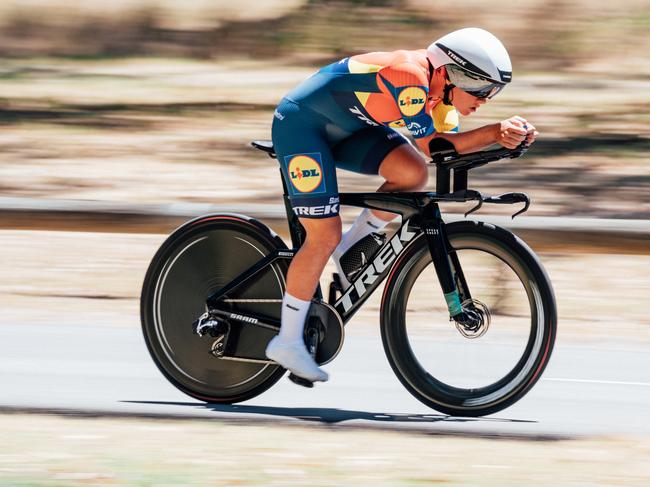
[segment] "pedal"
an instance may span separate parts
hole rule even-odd
[[[298,385],[308,388],[313,388],[314,386],[313,382],[310,381],[304,378],[298,376],[292,373],[290,373],[288,377],[291,381]]]

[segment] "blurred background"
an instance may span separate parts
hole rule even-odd
[[[254,205],[259,211],[282,202],[277,162],[249,148],[250,139],[269,139],[273,109],[281,96],[321,66],[346,56],[367,51],[423,48],[447,32],[466,26],[484,27],[499,37],[510,51],[514,69],[513,84],[473,116],[461,119],[461,131],[519,114],[534,123],[540,132],[538,141],[524,158],[474,171],[471,186],[486,192],[525,191],[534,201],[527,215],[627,220],[650,220],[650,5],[649,0],[522,0],[515,2],[396,0],[114,0],[110,2],[71,0],[1,0],[0,5],[0,277],[0,324],[63,320],[71,324],[97,323],[113,326],[138,326],[138,298],[146,266],[169,228],[117,231],[113,220],[100,229],[92,215],[78,216],[58,228],[27,209],[17,217],[16,208],[55,207],[58,201],[75,206],[90,201],[139,207],[151,204],[207,203],[228,206]],[[559,236],[531,242],[549,271],[558,295],[561,341],[629,340],[650,345],[650,317],[646,309],[650,293],[650,245],[645,232],[630,246],[612,234],[609,245],[575,247]],[[339,171],[340,190],[372,191],[381,183],[378,178]],[[377,328],[377,301],[368,308],[369,326]],[[481,212],[497,214],[496,207]]]
[[[259,212],[281,204],[281,188],[277,162],[250,148],[249,140],[270,138],[271,112],[282,95],[321,66],[345,56],[366,51],[422,48],[448,31],[470,25],[489,29],[505,42],[514,63],[514,82],[497,98],[460,123],[465,130],[518,114],[533,122],[541,132],[538,141],[524,158],[473,171],[472,186],[485,192],[526,191],[534,201],[527,215],[644,220],[650,218],[650,57],[650,3],[636,0],[483,2],[477,1],[441,2],[406,0],[360,1],[239,0],[118,0],[110,2],[59,0],[4,0],[0,5],[0,192],[6,204],[46,208],[60,202],[98,201],[137,207],[145,204],[210,203],[236,209],[248,204]],[[144,269],[163,235],[75,234],[4,232],[5,252],[0,298],[9,304],[4,313],[22,315],[35,294],[49,303],[49,308],[87,309],[86,313],[68,313],[67,320],[84,319],[88,314],[112,322],[114,310],[124,308],[127,322],[137,322],[137,299]],[[557,288],[564,320],[617,320],[646,335],[650,320],[641,299],[649,296],[647,237],[630,248],[620,244],[567,252],[571,238],[552,235],[536,250],[545,254]],[[3,228],[116,231],[118,222],[65,214],[46,226],[41,214],[3,212],[0,216]],[[339,170],[341,190],[375,190],[381,179]],[[170,225],[145,229],[144,221],[131,225],[130,232],[167,233],[179,220]],[[510,208],[492,207],[481,212],[509,214]],[[612,288],[622,290],[615,301],[608,298]],[[281,221],[271,222],[279,232],[286,231]],[[570,264],[582,271],[561,272]],[[620,281],[610,286],[605,277]]]
[[[0,5],[0,145],[0,187],[4,196],[146,202],[183,201],[229,203],[236,199],[266,203],[281,203],[276,163],[250,151],[246,143],[253,138],[269,138],[272,109],[283,94],[319,67],[348,55],[367,51],[423,48],[446,32],[472,24],[493,31],[509,49],[514,64],[514,82],[500,96],[471,117],[462,120],[462,130],[519,114],[534,122],[542,134],[534,150],[523,160],[491,167],[474,180],[487,191],[505,187],[529,190],[535,199],[530,214],[633,218],[647,218],[650,213],[649,183],[650,119],[650,6],[647,0],[586,1],[446,2],[407,0],[359,1],[242,0],[236,3],[218,0],[116,0],[112,2],[48,0],[3,0]],[[378,180],[341,171],[341,179],[364,189],[376,188]]]

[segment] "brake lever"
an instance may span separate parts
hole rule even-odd
[[[511,218],[513,219],[517,216],[527,211],[530,205],[530,199],[526,193],[506,193],[501,195],[488,197],[484,201],[488,203],[499,204],[505,204],[524,203],[524,207],[520,210],[512,215]]]
[[[523,195],[524,199],[524,207],[520,210],[512,215],[510,219],[514,219],[517,216],[527,211],[530,205],[530,198],[524,193],[520,193]]]
[[[481,193],[477,191],[476,192],[476,198],[478,202],[478,204],[474,207],[466,212],[464,215],[466,217],[471,214],[479,210],[483,205],[483,203],[485,199]]]

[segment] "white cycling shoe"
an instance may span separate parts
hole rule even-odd
[[[317,364],[307,350],[305,344],[299,341],[284,343],[276,335],[269,343],[266,349],[266,355],[269,359],[273,360],[297,376],[308,380],[312,382],[320,381],[325,382],[329,377],[327,373],[319,368]]]

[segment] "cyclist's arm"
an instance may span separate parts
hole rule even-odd
[[[435,133],[430,136],[416,140],[418,146],[425,154],[429,154],[429,143],[435,138],[442,138],[452,143],[456,151],[461,154],[478,151],[497,142],[500,132],[499,128],[500,124],[492,124],[486,126],[460,133]]]
[[[513,117],[501,122],[480,127],[476,129],[460,133],[435,133],[416,141],[419,147],[425,154],[429,154],[429,143],[435,138],[442,138],[452,143],[456,151],[461,154],[478,151],[496,143],[511,149],[515,148],[525,139],[530,139],[528,143],[530,145],[537,134],[536,130],[532,125],[528,126],[526,121],[520,117]]]

